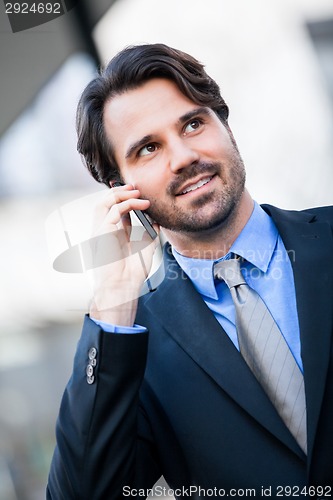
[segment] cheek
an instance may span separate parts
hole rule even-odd
[[[229,135],[226,130],[223,129],[223,131],[214,129],[216,130],[210,130],[208,137],[206,137],[206,143],[205,145],[207,149],[211,151],[211,153],[221,157],[228,156],[234,149],[232,142]]]
[[[165,185],[158,176],[153,175],[149,175],[147,176],[142,176],[138,181],[138,186],[141,191],[142,189],[142,192],[146,193],[147,197],[154,196],[154,197],[158,196],[158,192],[162,194],[162,190],[165,186]]]
[[[162,194],[166,187],[170,181],[167,174],[167,169],[162,165],[157,164],[157,161],[156,161],[139,168],[129,169],[123,173],[124,178],[126,182],[133,184],[137,188],[144,193],[150,194],[154,196],[158,196],[159,192]]]
[[[120,170],[123,180],[126,184],[131,184],[137,187],[139,183],[140,185],[140,180],[142,177],[139,170],[135,168],[121,167]]]

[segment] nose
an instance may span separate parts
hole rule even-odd
[[[173,140],[171,144],[169,144],[169,165],[170,169],[173,173],[177,173],[185,168],[186,168],[199,160],[199,156],[198,152],[189,145],[185,140],[180,137]]]

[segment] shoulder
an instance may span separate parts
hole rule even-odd
[[[316,207],[303,210],[302,212],[310,214],[313,214],[316,218],[318,220],[333,222],[333,206],[326,206],[322,207]]]
[[[333,226],[333,206],[314,207],[301,210],[287,210],[276,207],[272,205],[267,204],[263,204],[262,207],[273,219],[281,221],[286,220],[297,222],[297,221],[312,222],[327,222]]]

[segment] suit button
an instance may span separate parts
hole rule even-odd
[[[86,373],[88,377],[91,377],[93,375],[94,371],[93,367],[89,364],[88,364],[86,369]]]
[[[95,347],[91,347],[88,353],[88,356],[90,360],[94,360],[96,358],[97,354],[97,349]]]
[[[89,359],[88,364],[86,367],[86,371],[87,379],[86,377],[87,382],[89,385],[93,384],[95,379],[94,374],[94,367],[96,367],[97,363],[96,358],[97,354],[97,350],[95,347],[91,347],[88,352],[88,357]]]

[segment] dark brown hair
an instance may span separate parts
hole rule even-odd
[[[194,103],[211,108],[218,115],[222,122],[227,122],[228,114],[228,107],[220,94],[220,90],[216,82],[207,75],[202,64],[190,55],[162,44],[150,44],[129,47],[117,54],[100,74],[88,84],[83,93],[78,104],[77,115],[78,150],[91,174],[98,181],[110,186],[110,181],[121,180],[119,169],[114,157],[111,145],[105,134],[103,119],[104,108],[105,104],[110,98],[136,88],[152,78],[165,78],[174,82],[182,93]]]

